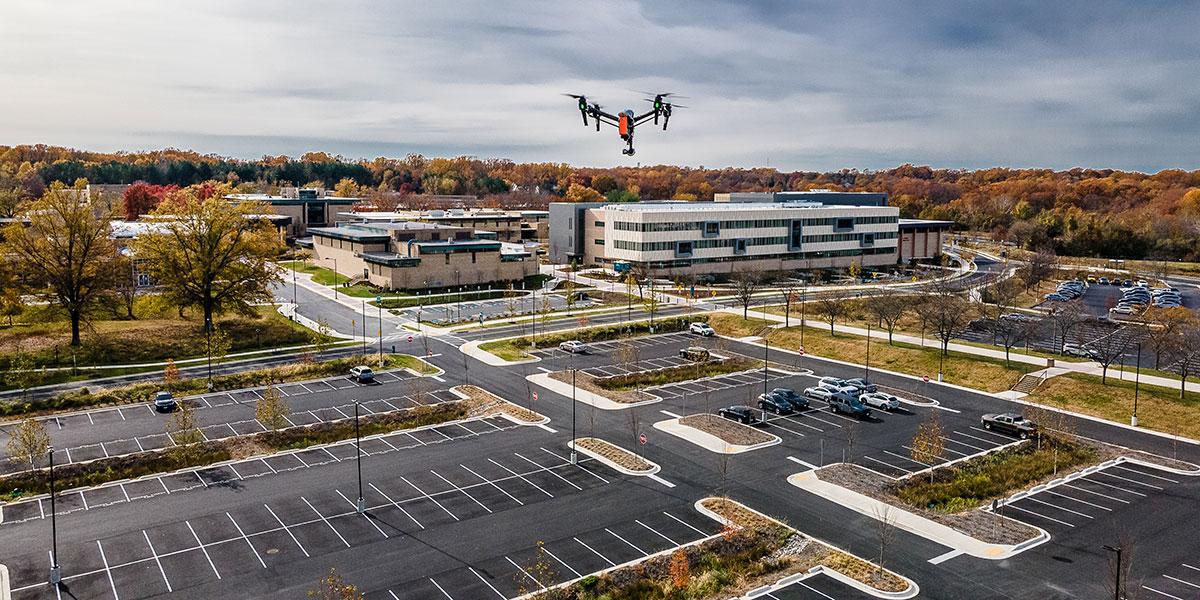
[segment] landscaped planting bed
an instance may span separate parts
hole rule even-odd
[[[637,455],[602,439],[590,437],[576,439],[576,443],[579,448],[588,450],[609,460],[616,464],[629,470],[648,473],[654,470],[654,465]]]
[[[683,417],[678,420],[680,424],[691,427],[717,437],[726,443],[734,445],[752,446],[758,444],[773,442],[778,438],[749,426],[729,420],[713,414],[696,414]]]
[[[603,387],[599,384],[599,379],[585,372],[576,372],[574,382],[577,388],[602,396],[614,402],[625,404],[633,404],[655,400],[658,398],[645,392],[631,389],[623,390],[610,390]],[[563,383],[572,383],[572,373],[568,371],[557,371],[548,375],[552,378]]]
[[[518,360],[530,358],[526,351],[542,348],[552,348],[565,341],[577,340],[585,342],[596,342],[631,337],[636,337],[650,333],[650,321],[637,321],[613,325],[588,328],[537,336],[535,340],[531,335],[488,342],[479,345],[480,349],[487,351],[507,360]],[[703,322],[707,320],[707,315],[695,315],[687,318],[673,318],[656,320],[654,324],[654,333],[666,333],[684,330],[693,322]]]
[[[522,422],[531,424],[544,422],[548,419],[539,413],[523,407],[504,399],[488,391],[473,385],[460,385],[452,389],[461,392],[469,397],[473,405],[469,410],[469,414],[473,416],[477,415],[502,413]]]
[[[606,377],[596,378],[596,384],[603,389],[617,391],[651,387],[750,370],[761,367],[761,362],[743,358],[728,358],[694,363],[680,366]]]
[[[353,419],[335,421],[262,432],[228,439],[202,442],[188,446],[170,448],[59,466],[55,468],[56,488],[60,491],[227,461],[235,458],[275,451],[296,449],[355,438],[355,427]],[[359,417],[360,436],[366,436],[440,423],[464,417],[468,408],[464,402],[456,401],[380,413]],[[49,492],[49,483],[46,469],[23,472],[0,478],[1,497],[12,499]]]
[[[282,366],[223,375],[216,375],[212,378],[213,388],[209,391],[206,378],[186,378],[170,384],[159,381],[135,384],[113,388],[102,388],[93,392],[87,388],[65,393],[43,400],[16,402],[0,402],[0,417],[35,415],[100,406],[148,402],[156,391],[165,390],[172,392],[176,397],[247,388],[268,384],[278,384],[346,374],[351,367],[363,364],[377,364],[375,357],[349,357],[316,362],[303,362]],[[398,354],[385,354],[385,368],[410,368],[422,374],[438,373],[437,368],[414,356]]]

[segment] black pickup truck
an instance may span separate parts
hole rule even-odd
[[[1007,433],[1025,439],[1035,436],[1037,432],[1037,425],[1017,413],[1004,413],[1002,414],[986,414],[981,417],[981,424],[985,429]]]

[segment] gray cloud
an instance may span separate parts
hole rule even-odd
[[[770,164],[785,169],[887,168],[906,161],[950,167],[1014,166],[1158,168],[1196,168],[1200,135],[1200,40],[1192,31],[1200,16],[1196,3],[1038,2],[786,2],[658,1],[389,3],[296,1],[175,3],[58,1],[0,3],[0,105],[0,144],[43,142],[104,150],[174,146],[246,157],[319,149],[348,156],[465,154],[592,165],[673,163],[710,166]],[[615,133],[584,130],[563,91],[586,92],[612,110],[646,106],[632,89],[668,89],[691,96],[667,132],[638,129],[638,156],[623,157]]]

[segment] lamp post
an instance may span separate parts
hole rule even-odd
[[[572,442],[570,458],[570,462],[573,464],[577,464],[577,458],[576,447],[577,443],[576,432],[576,380],[577,368],[572,368]]]
[[[335,258],[333,259],[334,267],[334,279],[335,301],[338,296],[338,288],[339,284],[338,279],[337,259]]]
[[[459,270],[455,270],[456,287],[458,288],[458,293],[456,303],[456,321],[461,321],[461,303],[463,292],[461,285],[461,275]]]
[[[207,372],[207,391],[213,391],[212,374],[212,347],[211,343],[212,327],[211,317],[206,317],[205,327],[206,335]]]
[[[296,269],[295,260],[292,261],[293,285],[293,306],[297,305],[297,284]],[[295,308],[292,309],[295,310]]]
[[[367,351],[366,332],[366,319],[365,304],[365,300],[362,300],[362,338],[363,348],[362,353],[364,357]],[[378,302],[378,296],[377,299]]]
[[[365,510],[365,503],[363,495],[362,486],[361,451],[359,421],[359,402],[355,402],[355,440],[358,484],[358,495],[356,507],[358,513],[363,513]]]
[[[767,394],[768,390],[768,369],[769,339],[765,335],[763,336],[764,346],[763,380],[763,395]]]
[[[864,379],[869,380],[870,356],[870,344],[872,329],[868,322],[867,327],[866,348]]]
[[[378,311],[378,326],[377,330],[379,347],[379,355],[380,367],[383,368],[383,348],[382,325],[382,303],[381,296],[376,296],[377,307]]]
[[[1122,600],[1121,576],[1122,566],[1122,548],[1118,546],[1103,545],[1103,549],[1116,554],[1116,570],[1114,590],[1114,600]]]
[[[802,350],[804,346],[804,333],[806,326],[806,285],[801,287],[801,314],[800,337],[800,344]]]
[[[1137,412],[1138,398],[1140,379],[1140,366],[1141,344],[1140,341],[1137,345],[1137,354],[1135,370],[1135,392],[1133,406],[1133,410],[1131,418],[1131,426],[1136,427],[1138,422],[1137,417]]]
[[[49,474],[52,539],[50,582],[56,589],[61,581],[61,570],[58,562],[56,517],[55,500],[56,495],[54,473],[54,447],[48,448],[49,458]]]

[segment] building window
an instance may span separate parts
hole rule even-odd
[[[835,231],[841,231],[852,230],[854,227],[854,223],[855,221],[853,217],[845,217],[843,218],[837,218],[836,222],[834,227]]]
[[[450,255],[451,254],[448,253],[444,254],[445,260],[445,264],[449,265],[450,263]]]
[[[599,246],[603,246],[604,244],[604,240],[602,239],[594,239],[594,244]]]
[[[875,234],[871,233],[866,233],[862,235],[862,240],[861,242],[863,246],[870,246],[874,244],[875,238]]]
[[[705,222],[703,225],[703,237],[714,237],[720,235],[720,229],[721,225],[720,222]]]
[[[747,247],[747,240],[743,239],[735,239],[734,242],[734,254],[745,254]]]
[[[604,221],[600,221],[598,220],[593,222],[596,227],[600,227],[603,228],[604,226]]]
[[[680,241],[676,242],[675,255],[683,257],[692,255],[693,251],[693,242],[689,241]]]

